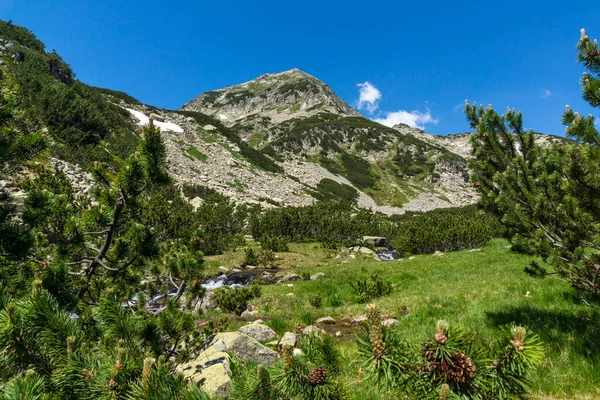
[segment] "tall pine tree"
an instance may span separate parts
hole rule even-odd
[[[552,271],[534,261],[530,272],[543,275],[554,274],[569,282],[580,291],[589,293],[598,301],[600,284],[600,139],[593,114],[584,118],[567,106],[561,121],[567,126],[566,133],[574,142],[557,143],[550,147],[542,147],[536,143],[533,132],[524,132],[522,113],[509,109],[501,116],[490,105],[486,108],[466,103],[465,112],[471,127],[477,129],[471,138],[474,158],[470,164],[473,182],[480,192],[482,205],[501,216],[513,237],[513,246],[538,255],[551,266]],[[600,107],[600,57],[597,41],[591,41],[582,29],[580,40],[577,45],[579,61],[591,72],[583,74],[581,81],[583,97],[592,107]]]

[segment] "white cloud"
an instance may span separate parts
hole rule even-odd
[[[374,113],[378,109],[379,105],[379,101],[381,98],[381,92],[374,86],[370,82],[366,81],[363,83],[356,84],[359,88],[359,98],[357,102],[357,106],[359,110],[366,109],[370,114]]]
[[[543,93],[541,97],[543,98],[547,98],[551,96],[552,94],[550,90],[546,89]]]
[[[429,124],[437,124],[438,120],[432,117],[430,110],[428,108],[426,112],[401,110],[393,112],[384,112],[384,118],[375,118],[374,121],[382,124],[391,127],[400,123],[403,123],[415,128],[424,129],[424,125]]]

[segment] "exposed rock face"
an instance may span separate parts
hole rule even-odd
[[[310,75],[297,69],[293,69],[280,73],[263,75],[249,82],[205,93],[183,106],[184,110],[196,111],[209,115],[214,116],[223,123],[230,126],[250,117],[255,117],[271,124],[276,124],[292,118],[305,118],[321,112],[328,112],[341,115],[360,116],[358,112],[336,96],[330,88],[322,82]]]
[[[258,204],[265,208],[284,206],[303,206],[313,204],[321,195],[323,181],[356,189],[356,206],[387,214],[399,214],[409,211],[427,211],[437,208],[462,206],[476,202],[478,197],[469,180],[466,159],[470,155],[469,134],[451,135],[442,138],[402,124],[390,129],[365,118],[338,97],[327,85],[310,75],[295,69],[277,74],[267,74],[245,83],[205,93],[183,106],[182,110],[198,112],[210,116],[199,120],[173,112],[161,111],[141,105],[121,104],[136,116],[131,121],[139,123],[151,116],[160,127],[167,147],[167,168],[180,183],[191,183],[209,187],[239,203]],[[277,173],[266,171],[241,149],[242,144],[255,149],[260,156],[274,161],[285,172]],[[188,199],[197,208],[203,203],[201,198]]]

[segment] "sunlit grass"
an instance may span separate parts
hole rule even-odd
[[[600,398],[600,336],[599,313],[579,301],[577,295],[567,284],[551,278],[535,279],[522,272],[530,261],[530,257],[512,252],[504,240],[495,240],[479,251],[462,251],[446,254],[440,257],[429,255],[388,262],[380,262],[366,256],[349,257],[349,253],[340,252],[340,258],[316,244],[290,244],[290,253],[278,253],[280,263],[297,274],[322,272],[326,274],[324,279],[313,281],[295,281],[292,286],[281,284],[263,286],[263,296],[252,303],[259,311],[259,317],[267,321],[272,317],[278,329],[330,315],[339,321],[347,321],[365,313],[365,304],[356,304],[354,293],[349,283],[361,279],[368,279],[375,273],[395,286],[392,295],[372,301],[389,315],[399,319],[398,328],[406,339],[417,343],[432,334],[436,321],[440,319],[477,331],[483,339],[493,340],[502,325],[514,323],[527,326],[540,336],[545,343],[546,353],[545,361],[534,380],[532,390],[536,398]],[[345,376],[349,385],[355,385],[357,370],[353,369],[350,355],[354,345],[354,328],[347,324],[338,326],[343,334],[340,340],[344,352],[349,358]],[[318,294],[325,298],[335,293],[342,303],[340,307],[327,307],[325,300],[321,309],[314,308],[308,300]],[[221,262],[237,263],[243,256],[243,250],[214,258],[210,263],[214,265]]]

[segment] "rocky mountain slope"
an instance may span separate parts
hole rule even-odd
[[[116,166],[136,148],[143,126],[151,117],[161,129],[167,147],[169,172],[179,183],[199,185],[214,190],[240,203],[259,204],[264,207],[307,205],[321,199],[353,200],[359,206],[390,214],[466,205],[476,201],[477,196],[469,182],[466,160],[470,152],[467,134],[439,137],[405,125],[390,128],[367,119],[338,97],[327,85],[311,75],[296,69],[274,74],[266,74],[248,82],[204,93],[177,110],[161,110],[141,103],[125,93],[91,87],[76,80],[69,66],[55,53],[45,53],[43,44],[30,33],[0,41],[0,68],[7,77],[29,76],[21,86],[31,84],[27,95],[32,97],[30,114],[36,118],[26,124],[48,132],[54,139],[53,145],[38,162],[49,166],[58,165],[77,186],[82,183],[81,174],[90,162],[97,160]],[[56,103],[61,99],[60,107],[44,109],[44,105]],[[5,176],[3,186],[11,184]],[[192,198],[196,205],[202,198]]]
[[[317,190],[322,179],[330,179],[340,184],[350,186],[357,190],[359,204],[387,213],[398,213],[404,210],[420,210],[469,204],[476,200],[476,195],[468,182],[464,157],[437,143],[419,130],[408,127],[401,129],[388,128],[363,117],[333,93],[328,86],[309,74],[295,69],[281,73],[264,75],[252,81],[203,94],[183,106],[181,110],[212,116],[237,137],[264,155],[276,161],[292,179],[300,182],[308,191]]]

